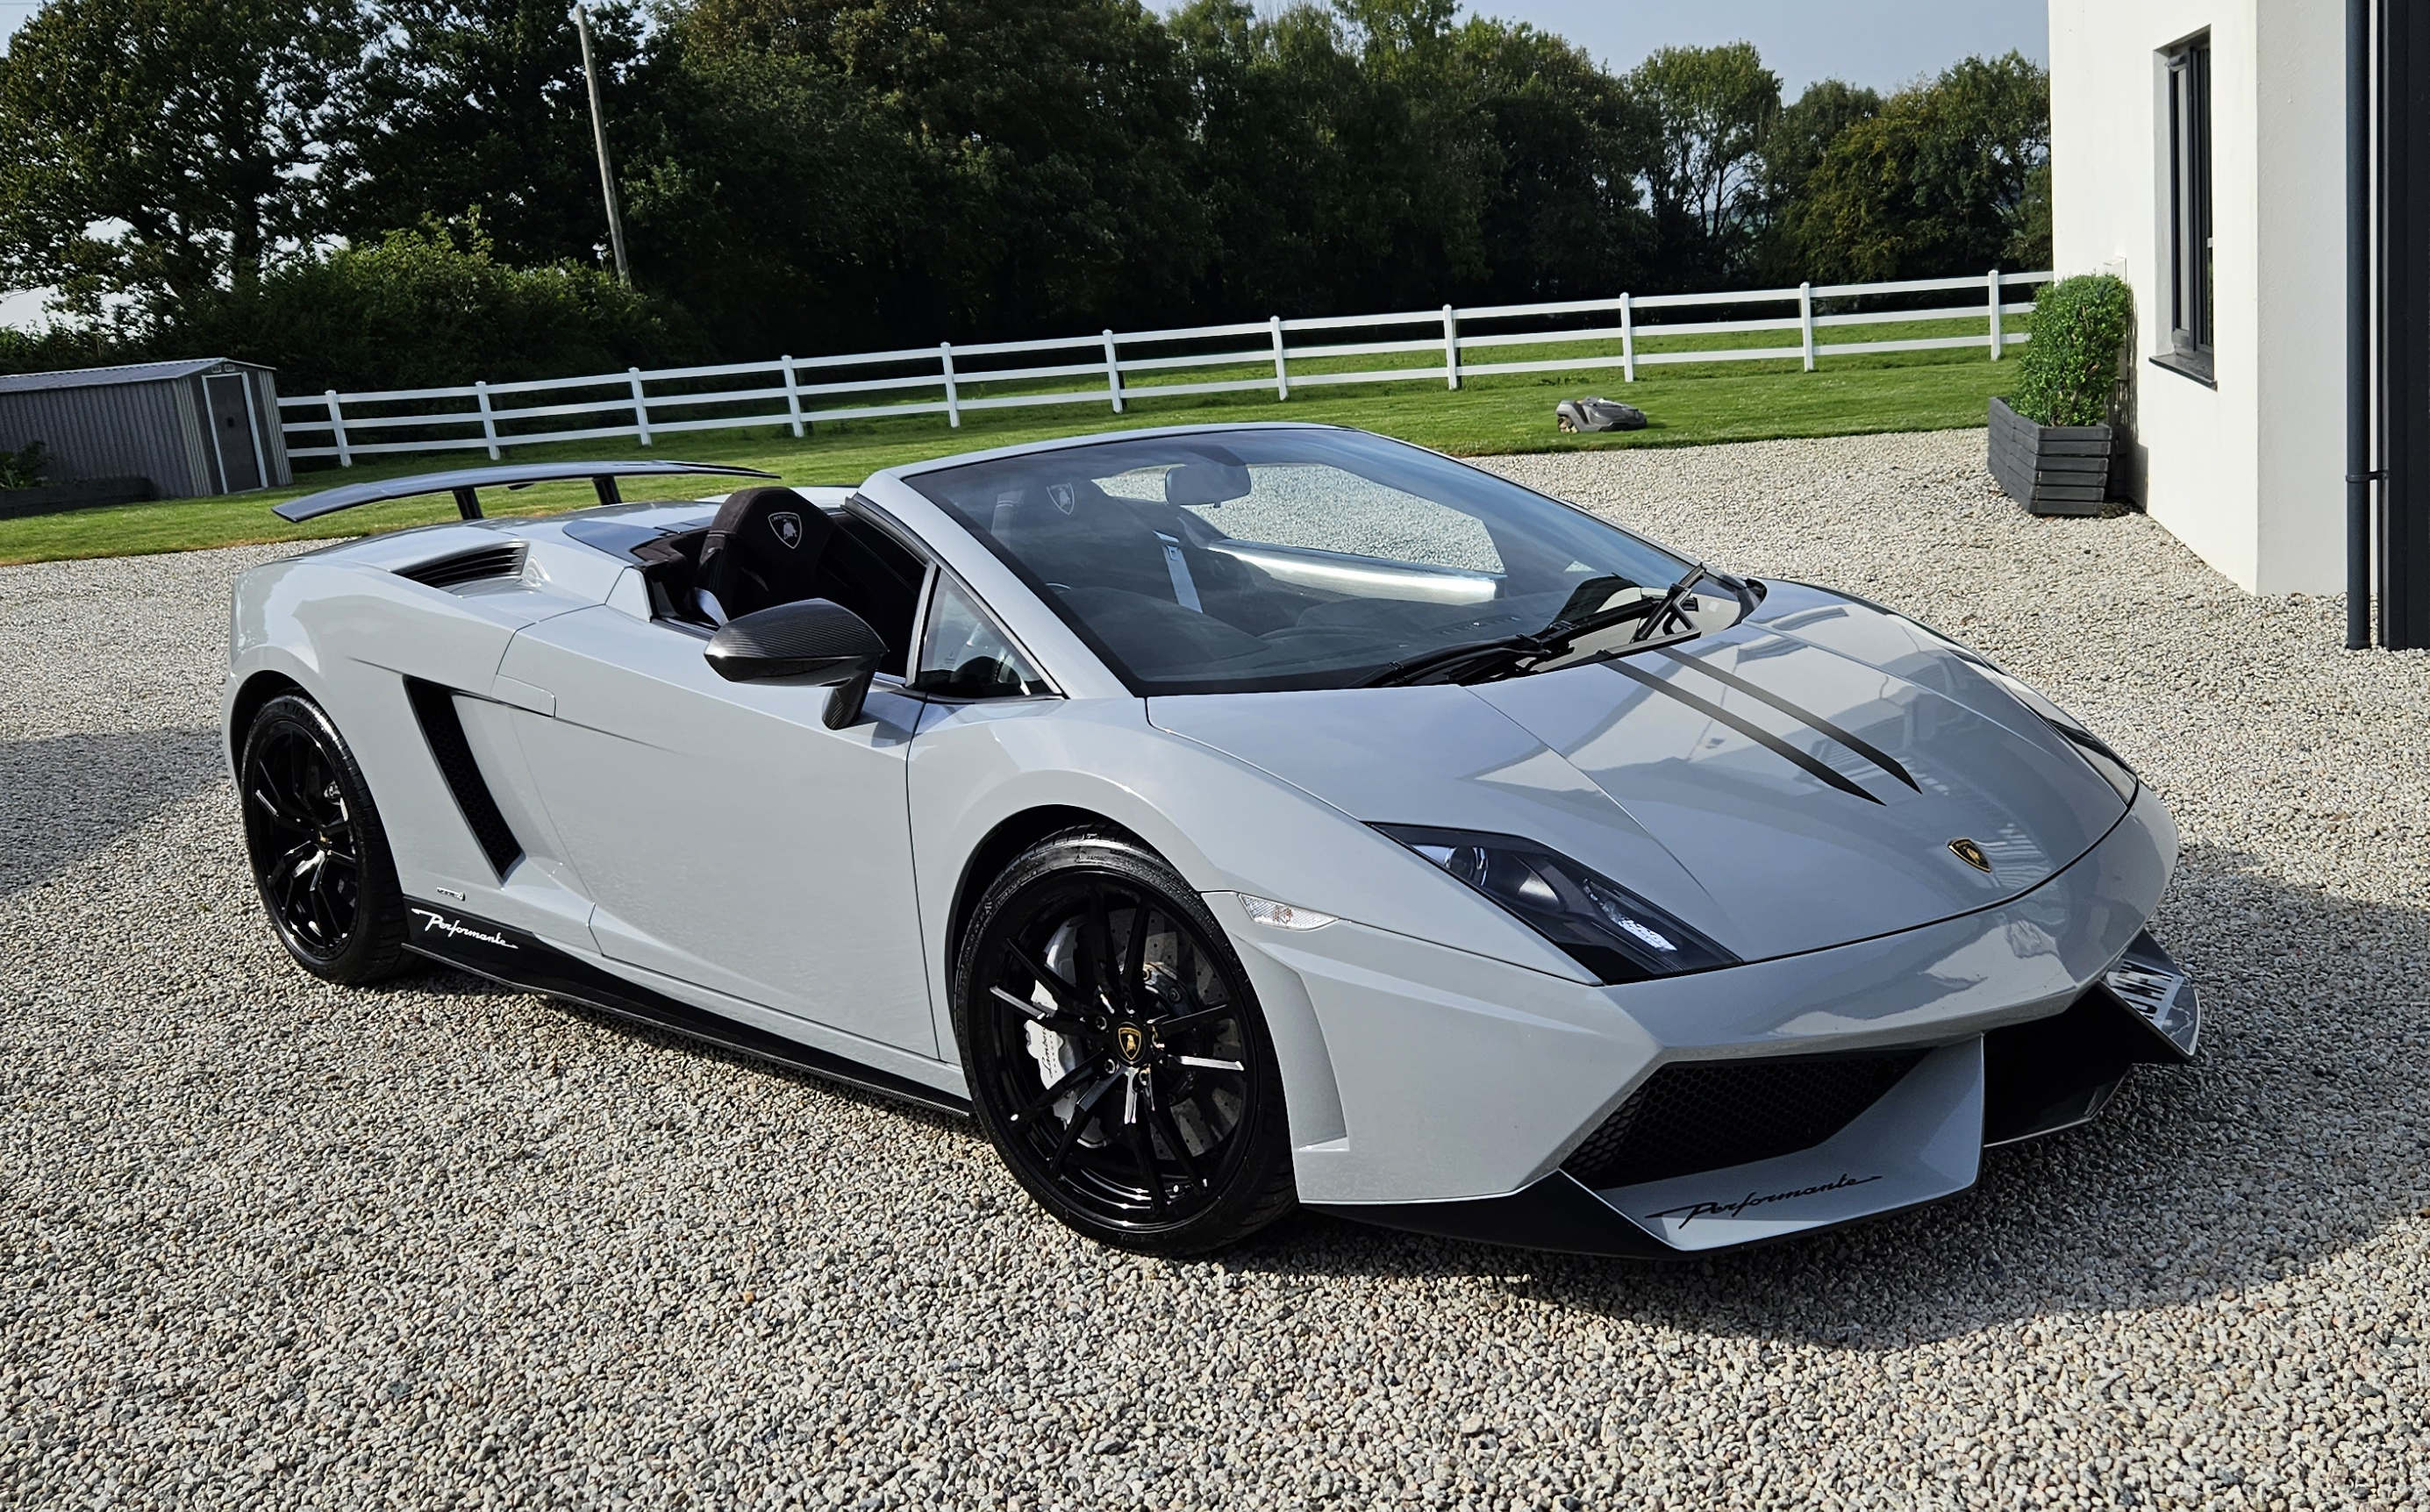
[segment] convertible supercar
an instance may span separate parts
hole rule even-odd
[[[1983,1150],[2089,1120],[2136,1063],[2189,1059],[2199,1028],[2195,990],[2145,928],[2176,856],[2169,811],[2099,738],[1989,662],[1891,610],[1821,587],[1731,577],[1489,473],[1359,431],[1290,424],[1145,430],[970,455],[882,472],[853,491],[746,487],[723,499],[619,504],[616,477],[740,471],[655,461],[508,466],[342,488],[281,507],[291,520],[412,492],[454,492],[464,521],[354,541],[251,571],[236,589],[225,723],[258,889],[277,935],[303,968],[341,983],[375,979],[411,953],[976,1120],[1022,1185],[1055,1216],[1100,1241],[1172,1254],[1225,1245],[1303,1203],[1385,1224],[1580,1253],[1664,1255],[1773,1238],[1942,1198],[1973,1183]],[[545,519],[482,519],[479,488],[591,477],[602,506]]]

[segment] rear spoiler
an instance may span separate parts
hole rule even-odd
[[[482,519],[475,490],[485,487],[524,488],[536,483],[587,479],[593,484],[600,505],[622,503],[616,481],[619,476],[708,474],[774,479],[777,474],[746,467],[666,460],[541,462],[458,470],[388,480],[352,484],[313,493],[275,507],[273,513],[289,522],[300,522],[366,504],[439,493],[452,493],[463,520]]]

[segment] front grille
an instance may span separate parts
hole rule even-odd
[[[1562,1168],[1589,1188],[1605,1189],[1750,1163],[1806,1150],[1833,1137],[1872,1105],[1920,1062],[1927,1051],[1915,1049],[1884,1054],[1677,1063],[1659,1070],[1569,1157]]]

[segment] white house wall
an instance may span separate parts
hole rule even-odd
[[[2265,592],[2338,592],[2343,578],[2343,232],[2342,7],[2325,0],[2050,0],[2055,262],[2060,274],[2121,270],[2136,291],[2138,320],[2129,488],[2154,516],[2205,559],[2248,590]],[[2212,40],[2215,389],[2149,363],[2151,354],[2168,351],[2166,83],[2160,50],[2207,28]]]

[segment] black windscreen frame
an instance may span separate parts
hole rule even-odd
[[[456,690],[419,679],[406,678],[406,692],[439,769],[471,832],[500,881],[525,854],[480,772],[455,705]]]

